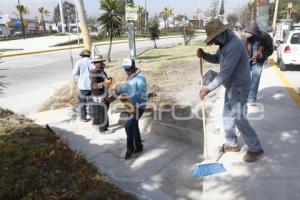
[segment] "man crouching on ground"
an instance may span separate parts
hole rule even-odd
[[[116,88],[116,93],[119,97],[121,101],[128,104],[128,103],[132,104],[133,108],[130,114],[131,114],[127,120],[124,125],[127,136],[127,150],[125,155],[125,159],[129,159],[134,153],[138,153],[143,151],[143,146],[140,134],[139,125],[138,123],[145,110],[147,101],[147,84],[145,79],[143,75],[140,70],[136,68],[135,60],[128,58],[123,61],[123,67],[128,77],[126,87]]]
[[[207,53],[200,47],[197,51],[197,56],[203,58],[207,61],[215,64],[220,63],[220,72],[216,78],[204,88],[200,90],[200,98],[202,99],[210,92],[223,84],[225,88],[225,99],[223,111],[223,123],[226,143],[222,147],[222,152],[240,151],[240,147],[238,145],[238,139],[236,133],[236,127],[240,132],[242,137],[249,148],[246,155],[242,158],[246,162],[253,162],[259,159],[264,152],[262,148],[258,137],[255,131],[251,126],[246,116],[247,110],[247,101],[251,83],[250,70],[248,60],[248,55],[243,43],[239,39],[230,29],[228,25],[224,25],[220,20],[213,20],[207,24],[205,28],[207,36],[206,42],[208,46],[214,44],[220,46],[215,55]]]

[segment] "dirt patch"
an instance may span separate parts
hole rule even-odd
[[[111,184],[105,177],[98,173],[96,168],[87,162],[84,157],[68,148],[67,144],[52,132],[50,130],[34,124],[23,116],[14,114],[10,111],[0,109],[0,181],[0,199],[121,199],[134,199],[133,197]]]

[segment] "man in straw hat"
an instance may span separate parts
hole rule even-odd
[[[262,156],[264,152],[262,148],[258,137],[255,131],[251,126],[246,116],[247,110],[247,100],[250,89],[251,83],[250,71],[247,52],[245,46],[235,34],[229,29],[229,25],[224,25],[220,20],[214,19],[205,26],[207,37],[205,41],[207,45],[212,45],[214,44],[219,46],[219,48],[215,54],[206,53],[201,47],[197,51],[197,56],[202,58],[207,61],[213,63],[220,63],[220,72],[212,82],[211,82],[201,90],[199,94],[202,100],[207,94],[223,84],[225,88],[225,99],[223,111],[223,123],[225,134],[225,142],[221,149],[224,152],[236,152],[240,151],[240,147],[238,145],[238,139],[236,133],[236,127],[240,132],[242,137],[249,148],[246,154],[242,159],[246,162],[253,162],[257,160]]]
[[[108,111],[109,107],[108,92],[109,86],[110,86],[112,82],[112,78],[109,78],[104,70],[105,66],[105,62],[106,60],[100,55],[96,55],[92,60],[91,62],[93,63],[95,67],[91,72],[91,84],[93,100],[93,109],[94,113],[93,120],[93,125],[99,126],[99,129],[100,133],[111,133],[108,129],[109,123]]]
[[[92,116],[92,107],[87,104],[89,104],[91,100],[91,87],[90,72],[93,68],[93,66],[90,59],[91,54],[89,50],[85,49],[81,51],[80,55],[82,58],[76,62],[75,66],[73,69],[73,75],[78,77],[78,109],[80,117],[81,120],[85,122],[89,121],[89,119],[87,119],[87,112],[86,110],[88,105],[89,110],[89,115]]]

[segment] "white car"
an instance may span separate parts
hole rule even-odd
[[[292,30],[294,31],[290,31],[288,36],[286,37],[284,41],[280,43],[279,47],[277,49],[277,63],[281,71],[287,70],[288,66],[295,65],[299,65],[300,67],[300,30]]]

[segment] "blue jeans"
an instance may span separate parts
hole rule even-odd
[[[143,147],[141,139],[139,127],[138,122],[144,112],[144,109],[139,108],[141,109],[136,109],[137,111],[138,112],[130,116],[124,125],[127,136],[127,149],[130,150],[134,150],[134,148],[139,148]]]
[[[93,113],[92,106],[90,105],[92,101],[91,94],[91,90],[80,90],[79,88],[78,93],[78,110],[80,117],[82,120],[86,119],[87,115],[87,108],[88,106],[89,115],[92,116],[93,116]]]
[[[255,131],[250,124],[247,118],[247,98],[249,93],[249,89],[243,88],[234,88],[226,89],[225,94],[225,99],[223,113],[223,123],[225,134],[226,144],[232,146],[238,146],[238,139],[236,133],[236,127],[240,131],[241,135],[248,146],[250,151],[258,151],[262,149],[260,142],[257,135]]]
[[[251,75],[251,87],[248,99],[248,102],[256,102],[257,98],[257,96],[260,80],[261,75],[263,67],[263,64],[261,64],[255,63],[257,64],[250,65]]]

